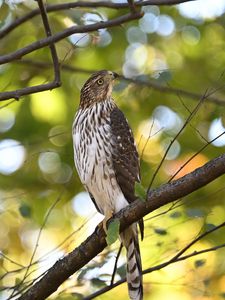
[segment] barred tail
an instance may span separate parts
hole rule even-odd
[[[143,298],[142,274],[142,269],[140,252],[138,239],[137,226],[138,225],[134,224],[129,227],[123,232],[122,232],[120,236],[123,244],[126,248],[127,252],[127,280],[129,296],[131,300],[142,300]]]

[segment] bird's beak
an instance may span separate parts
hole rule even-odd
[[[119,77],[120,76],[116,73],[111,71],[106,72],[109,74],[106,74],[110,77],[109,78],[114,80],[115,79]]]
[[[112,71],[113,75],[113,79],[115,79],[119,77],[119,75],[117,73],[113,72]]]

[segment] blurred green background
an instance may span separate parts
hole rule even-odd
[[[207,143],[225,130],[224,118],[225,22],[225,0],[201,0],[174,6],[146,6],[142,8],[144,15],[142,19],[130,22],[117,27],[86,34],[75,34],[55,44],[61,64],[71,67],[61,69],[62,86],[54,90],[23,97],[18,101],[9,100],[0,103],[0,299],[14,298],[18,289],[30,284],[44,272],[58,259],[76,247],[91,233],[102,217],[96,213],[91,201],[81,185],[74,167],[71,128],[75,112],[79,104],[79,91],[89,75],[76,69],[91,70],[110,69],[137,81],[121,80],[116,83],[113,95],[118,105],[125,114],[133,130],[141,158],[142,184],[147,187],[168,146],[200,100],[200,96],[193,99],[178,91],[183,90],[202,95],[207,91],[221,103],[206,98],[193,118],[173,144],[153,184],[154,188],[164,183],[193,155]],[[169,259],[201,233],[225,220],[225,192],[224,177],[214,182],[181,200],[173,206],[168,205],[145,217],[145,240],[140,243],[144,269],[154,266]],[[225,276],[224,249],[219,249],[172,265],[144,276],[145,299],[204,300],[225,298]],[[0,90],[5,91],[49,82],[54,78],[49,48],[44,48],[27,55],[20,60],[0,66]],[[52,299],[79,299],[96,291],[110,282],[119,241],[102,253],[80,271],[64,283]],[[53,34],[76,24],[90,24],[114,18],[126,13],[127,9],[116,10],[103,8],[91,9],[84,8],[66,10],[48,13]],[[0,55],[9,53],[25,46],[45,36],[40,16],[36,16],[14,30],[0,41]],[[0,30],[18,18],[36,7],[35,1],[0,1]],[[224,152],[225,135],[210,145],[187,164],[176,177],[182,176]],[[224,244],[225,230],[221,229],[196,243],[187,253]],[[121,300],[127,299],[127,287],[123,284],[96,299],[115,299],[119,293]],[[117,280],[125,276],[125,257],[124,252],[119,261]],[[176,90],[168,93],[151,88],[151,82]],[[62,3],[65,1],[48,1],[48,4]]]

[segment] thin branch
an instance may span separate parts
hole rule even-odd
[[[127,0],[130,10],[131,13],[135,13],[136,11],[136,3],[135,5],[134,0]]]
[[[170,263],[170,264],[186,260],[192,257],[206,253],[218,250],[218,249],[225,248],[225,243],[216,246],[204,249],[199,251],[195,251],[190,254],[183,256],[179,258],[175,261]],[[105,293],[122,284],[126,282],[126,278],[122,278],[122,279],[116,282],[112,285],[107,286],[95,292],[90,295],[83,298],[83,300],[90,300],[95,298]],[[146,269],[142,271],[142,274],[145,275],[157,270],[159,270],[165,267],[166,267],[163,263],[162,265],[158,265],[155,267],[151,267]]]
[[[162,85],[152,80],[144,81],[140,79],[136,78],[129,78],[125,77],[122,75],[118,76],[123,80],[132,83],[136,85],[143,86],[150,88],[151,88],[162,93],[179,95],[178,96],[182,96],[193,99],[199,101],[203,96],[202,94],[194,93],[181,89],[179,89],[169,86]],[[27,64],[30,66],[34,66],[40,68],[50,68],[52,67],[52,63],[38,61],[34,61],[29,59],[22,59],[24,60],[19,60],[14,62],[21,64]],[[61,69],[71,73],[77,72],[87,74],[91,74],[97,71],[98,70],[89,70],[64,64],[61,64],[60,67]],[[214,96],[208,94],[205,100],[212,103],[225,106],[225,101]]]
[[[101,8],[99,7],[114,9],[118,9],[128,8],[128,3],[116,3],[108,1],[89,2],[87,1],[79,1],[75,2],[64,3],[60,4],[48,5],[46,7],[47,12],[51,12],[63,10],[68,10],[74,8]],[[9,33],[20,25],[31,19],[41,13],[39,9],[34,9],[34,10],[30,12],[26,15],[19,18],[18,18],[2,30],[0,32],[0,39],[8,35]],[[148,1],[137,1],[134,5],[141,7],[141,6],[156,5],[171,5],[178,4],[186,2],[194,1],[196,0],[150,0]]]
[[[137,78],[133,79],[127,78],[122,76],[123,79],[127,81],[132,82],[139,85],[146,86],[155,90],[157,90],[163,93],[171,94],[175,94],[177,95],[186,97],[198,100],[203,97],[201,96],[203,95],[196,93],[192,92],[181,89],[170,87],[172,86],[167,86],[160,84],[155,81],[152,80],[144,81]],[[210,94],[208,94],[206,100],[216,104],[223,105],[225,105],[225,101],[216,97],[215,97]]]
[[[24,266],[18,263],[7,256],[2,252],[0,252],[0,257],[2,257],[11,263],[16,265],[22,268],[24,268]]]
[[[134,222],[136,222],[147,214],[166,204],[170,203],[195,191],[211,182],[225,173],[225,153],[207,163],[203,166],[188,174],[178,179],[163,185],[157,189],[151,190],[146,201],[137,200],[114,216],[120,220],[120,228],[123,230]],[[18,299],[22,300],[41,300],[46,298],[58,289],[58,287],[68,278],[78,270],[85,265],[106,247],[105,234],[102,224],[96,228],[95,232],[84,241],[80,246],[75,249],[65,257],[57,261],[48,271],[42,279],[35,284]]]
[[[51,45],[75,33],[84,33],[98,30],[98,29],[111,27],[116,26],[121,24],[132,20],[141,18],[143,15],[142,11],[130,14],[124,15],[109,21],[103,22],[99,22],[94,24],[81,26],[73,26],[55,34],[48,37],[35,42],[27,46],[9,54],[4,55],[0,57],[0,65],[14,60],[19,59],[25,55],[43,47]],[[56,81],[50,83],[36,86],[22,88],[22,89],[12,91],[8,91],[0,93],[0,101],[7,100],[11,98],[19,99],[22,96],[47,90],[51,90],[59,86],[61,82],[54,82]],[[57,69],[57,63],[56,66]]]
[[[110,285],[113,285],[115,276],[116,274],[117,268],[117,264],[123,247],[123,245],[121,242],[120,245],[116,258],[113,271],[111,279]]]
[[[205,253],[217,250],[218,249],[223,248],[225,247],[225,243],[217,246],[212,247],[198,251],[195,251],[187,255],[183,256],[180,256],[200,240],[206,236],[219,229],[225,226],[225,222],[224,222],[219,225],[203,233],[193,240],[174,256],[170,259],[165,262],[150,268],[145,269],[142,273],[143,275],[151,273],[151,272],[160,270],[166,267],[171,264],[185,260],[191,257],[199,255]],[[122,278],[122,279],[118,281],[112,285],[107,286],[84,298],[83,300],[90,300],[95,298],[120,285],[125,282],[126,282],[126,278]]]
[[[35,42],[27,46],[9,54],[4,55],[0,56],[0,64],[2,64],[10,62],[14,60],[19,59],[25,55],[39,49],[61,40],[73,34],[78,33],[85,33],[95,31],[99,29],[107,28],[116,26],[129,21],[141,18],[144,14],[140,12],[135,12],[137,13],[123,15],[111,20],[99,22],[89,25],[78,25],[80,26],[75,25],[53,35]]]
[[[60,85],[60,71],[58,58],[54,42],[49,45],[49,49],[50,47],[53,62],[54,70],[55,77],[53,82],[55,83],[57,87]],[[37,0],[41,14],[42,19],[46,34],[47,37],[51,37],[52,35],[52,34],[48,19],[45,5],[44,5],[42,0]]]
[[[21,96],[30,94],[40,92],[40,91],[51,90],[60,86],[61,85],[60,78],[60,72],[59,63],[56,50],[54,43],[55,42],[50,42],[49,46],[51,53],[53,63],[54,71],[54,79],[52,82],[35,86],[23,88],[18,90],[4,92],[0,93],[0,95],[4,95],[2,100],[6,100],[12,98],[18,100]],[[38,1],[39,9],[40,10],[43,23],[47,37],[51,37],[52,36],[50,27],[45,7],[42,1],[40,0],[36,0]]]
[[[38,234],[33,252],[31,256],[30,261],[27,268],[22,280],[20,282],[17,286],[17,289],[13,291],[12,295],[10,297],[14,296],[14,294],[23,284],[26,279],[29,275],[29,270],[30,268],[33,264],[33,260],[37,251],[42,232],[45,226],[52,211],[61,199],[65,191],[66,190],[62,190],[59,195],[51,206],[47,212],[46,216],[45,217],[42,225],[38,233]]]
[[[149,192],[156,177],[169,151],[174,143],[180,135],[182,132],[184,130],[191,120],[196,114],[203,102],[207,96],[207,89],[205,93],[202,97],[193,110],[189,115],[185,122],[181,128],[174,137],[167,148],[156,170],[153,175],[148,187],[147,193],[149,193]]]
[[[5,104],[1,106],[0,105],[0,110],[3,109],[8,106],[15,102],[16,102],[15,98],[14,100],[12,100]]]
[[[213,139],[209,141],[194,154],[176,171],[170,178],[168,181],[169,182],[171,182],[179,173],[185,166],[199,154],[204,150],[211,144],[219,138],[225,134],[225,131],[222,132],[222,133],[217,136]]]

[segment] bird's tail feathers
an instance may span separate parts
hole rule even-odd
[[[142,274],[142,269],[140,252],[138,239],[137,224],[133,224],[129,227],[123,232],[120,235],[121,240],[127,251],[127,280],[129,296],[131,300],[142,300],[143,298]]]

